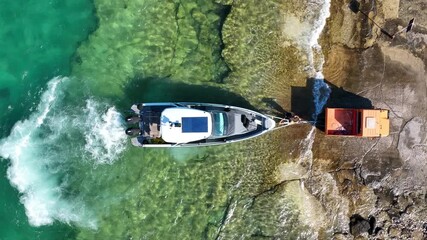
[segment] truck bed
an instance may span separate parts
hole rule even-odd
[[[370,137],[380,137],[389,135],[389,121],[388,110],[380,109],[355,109],[333,108],[326,108],[326,118],[325,131],[326,135],[342,135],[347,136]]]

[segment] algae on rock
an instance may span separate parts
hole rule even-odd
[[[223,81],[234,91],[238,92],[247,99],[258,105],[263,97],[288,97],[290,94],[290,84],[300,78],[305,79],[302,75],[300,54],[295,46],[285,46],[282,33],[284,24],[283,18],[283,14],[289,3],[285,1],[278,0],[266,2],[253,1],[234,1],[232,5],[232,9],[225,22],[222,30],[224,45],[223,56],[231,70],[230,75]]]
[[[95,3],[99,20],[99,27],[78,50],[75,59],[73,70],[74,74],[85,81],[91,89],[102,95],[111,96],[122,96],[124,87],[130,79],[137,77],[142,78],[150,77],[165,78],[194,84],[220,81],[220,77],[228,70],[221,57],[221,39],[219,35],[223,6],[210,1],[166,1],[162,3],[155,1],[136,1],[116,2],[97,0]]]

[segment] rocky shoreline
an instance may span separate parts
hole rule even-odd
[[[426,133],[427,111],[427,76],[426,72],[427,60],[427,34],[426,18],[427,4],[423,1],[400,2],[396,0],[372,1],[360,1],[361,8],[390,34],[403,29],[411,18],[415,18],[417,24],[411,32],[399,34],[392,39],[381,33],[380,29],[360,13],[356,15],[348,9],[348,1],[332,1],[331,16],[323,33],[322,46],[326,59],[324,74],[326,80],[336,86],[370,101],[374,107],[390,109],[391,135],[380,139],[333,139],[318,135],[313,146],[313,157],[312,177],[305,181],[307,189],[319,200],[328,215],[335,216],[341,214],[346,216],[347,224],[334,224],[332,236],[337,239],[427,239],[427,161],[427,137]],[[336,184],[335,196],[329,193],[318,191],[331,176]],[[340,156],[336,157],[335,152],[341,152]]]
[[[267,159],[276,165],[270,178],[264,180],[267,186],[258,186],[250,198],[248,207],[242,206],[250,217],[258,212],[271,213],[270,205],[257,205],[258,202],[294,202],[300,224],[309,228],[304,236],[284,231],[280,226],[265,228],[266,222],[257,222],[257,230],[246,229],[252,236],[276,239],[288,239],[296,237],[312,239],[427,239],[427,179],[424,175],[427,171],[427,138],[425,126],[427,121],[427,51],[426,4],[421,0],[406,3],[398,0],[360,1],[360,9],[391,35],[404,28],[411,18],[415,18],[417,23],[411,32],[398,34],[392,39],[364,15],[350,11],[348,0],[331,0],[329,17],[320,39],[322,53],[314,53],[316,65],[324,56],[323,75],[332,92],[327,106],[338,107],[368,108],[372,107],[390,109],[391,129],[390,136],[378,139],[326,137],[322,132],[322,127],[305,125],[292,127],[277,134],[278,146],[273,151],[281,154],[281,159]],[[303,67],[309,60],[305,39],[316,16],[321,1],[273,1],[270,7],[284,17],[269,25],[268,29],[252,29],[253,24],[244,24],[247,17],[259,19],[253,23],[262,24],[263,17],[254,18],[256,11],[263,8],[239,1],[221,2],[231,5],[231,11],[224,24],[223,35],[225,45],[223,56],[233,73],[225,80],[232,92],[239,92],[255,106],[263,106],[258,100],[263,96],[272,97],[279,106],[266,105],[279,111],[289,110],[303,117],[312,115],[306,111],[312,107],[312,79],[306,78],[309,67]],[[243,55],[248,62],[257,57],[265,60],[252,72],[261,72],[262,79],[245,76],[252,65],[240,64]],[[246,228],[236,223],[227,226],[221,225],[220,237],[233,236],[226,229]],[[235,39],[245,40],[254,47],[236,43]],[[260,171],[272,170],[268,167],[262,167]],[[246,87],[252,83],[258,87],[252,88]],[[226,210],[224,218],[231,214]],[[273,56],[266,60],[265,54]],[[239,214],[234,213],[234,218],[239,218]]]
[[[356,14],[348,8],[349,0],[332,0],[328,19],[320,40],[322,51],[313,54],[319,64],[320,55],[324,56],[323,74],[326,82],[332,89],[329,106],[390,108],[391,135],[382,139],[341,138],[325,137],[321,130],[310,125],[295,126],[255,140],[257,149],[245,144],[236,145],[236,153],[224,158],[226,173],[233,173],[232,180],[227,180],[218,192],[228,196],[217,200],[223,202],[223,212],[206,227],[206,236],[213,236],[217,239],[232,239],[245,237],[279,239],[303,238],[312,239],[427,239],[427,177],[427,137],[426,133],[427,107],[426,67],[427,63],[427,4],[425,0],[403,1],[396,0],[360,1],[361,10],[365,12],[389,33],[394,33],[402,29],[413,16],[417,23],[412,32],[399,34],[393,39],[381,33],[380,29],[362,14]],[[308,61],[306,41],[312,30],[312,23],[323,1],[276,0],[262,2],[257,1],[215,0],[220,6],[212,3],[208,8],[204,2],[178,1],[160,5],[156,2],[147,7],[139,0],[128,4],[97,1],[100,27],[81,48],[75,58],[74,73],[78,76],[93,72],[93,76],[85,76],[97,88],[103,83],[99,94],[130,97],[126,89],[140,89],[141,83],[148,82],[147,86],[169,85],[174,82],[200,85],[188,92],[208,92],[202,86],[214,86],[237,94],[260,110],[274,110],[273,115],[287,110],[303,116],[313,100],[305,98],[313,93],[307,77]],[[117,27],[124,19],[130,23],[124,27]],[[180,86],[167,91],[183,90]],[[157,94],[151,98],[159,101]],[[212,156],[221,157],[216,151]]]

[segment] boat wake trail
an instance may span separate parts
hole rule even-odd
[[[105,114],[93,116],[101,111],[101,105],[92,100],[88,100],[86,107],[78,106],[74,108],[64,103],[65,91],[70,79],[57,77],[51,80],[48,84],[47,90],[42,94],[40,102],[36,110],[25,120],[20,121],[15,124],[7,138],[0,140],[0,156],[11,161],[7,172],[7,176],[11,183],[21,194],[20,202],[24,204],[29,223],[34,226],[51,225],[56,219],[65,223],[88,227],[96,228],[96,220],[85,205],[84,197],[78,195],[78,190],[70,188],[70,181],[76,181],[79,171],[75,166],[81,166],[108,163],[112,163],[124,149],[125,138],[118,135],[118,129],[124,136],[124,129],[121,124],[119,114],[112,108],[108,109]],[[81,159],[93,159],[92,164]],[[104,139],[108,130],[110,138]]]
[[[101,111],[103,109],[100,103],[93,100],[86,100],[86,107],[84,111],[87,115],[86,121],[83,127],[85,128],[84,134],[86,143],[85,148],[86,152],[89,153],[89,157],[94,159],[99,164],[103,164],[105,163],[112,164],[124,150],[127,137],[124,133],[124,123],[120,114],[116,111],[115,107],[108,108],[108,110],[103,115]]]

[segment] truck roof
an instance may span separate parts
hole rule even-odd
[[[357,109],[335,108],[326,108],[326,120],[325,129],[326,135],[341,135],[348,136],[371,137],[380,137],[389,135],[389,111],[384,109]]]

